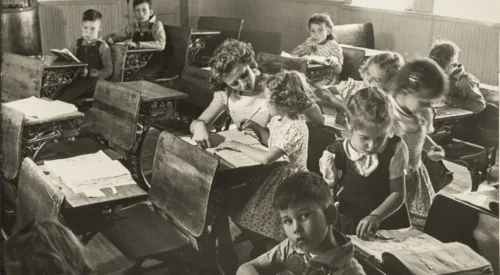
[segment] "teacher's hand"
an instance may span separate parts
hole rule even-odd
[[[212,147],[212,143],[210,137],[210,135],[206,127],[198,127],[194,130],[192,139],[200,146],[205,149],[207,148],[211,148]]]

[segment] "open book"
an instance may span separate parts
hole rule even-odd
[[[41,99],[33,96],[28,98],[27,98],[10,102],[4,104],[13,108],[21,112],[26,116],[40,119],[44,119],[56,117],[72,113],[78,111],[75,105],[57,100],[53,101]]]
[[[293,55],[287,52],[283,51],[281,53],[281,57],[291,58],[298,59],[306,59],[306,58]],[[309,63],[313,63],[323,65],[329,65],[325,62],[323,62],[319,60],[308,60]]]
[[[78,63],[81,63],[81,61],[72,53],[68,49],[64,48],[66,49],[50,49],[50,50],[58,59],[70,61],[74,61]]]

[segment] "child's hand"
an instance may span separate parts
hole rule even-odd
[[[239,147],[241,144],[240,142],[234,141],[227,141],[218,145],[215,149],[216,151],[225,150],[223,149],[228,149],[236,151],[239,151]]]
[[[85,68],[81,70],[80,75],[80,76],[84,77],[88,75],[89,71],[87,68]]]
[[[237,124],[238,131],[241,131],[245,129],[249,129],[254,130],[256,126],[257,125],[255,121],[251,120],[243,119]]]
[[[137,48],[139,47],[138,43],[131,41],[127,41],[125,44],[128,48],[133,49]]]
[[[370,215],[361,220],[358,225],[356,229],[356,235],[360,238],[366,240],[370,237],[375,235],[375,234],[378,230],[381,221],[380,216],[372,214],[370,214]]]
[[[108,38],[107,42],[109,43],[107,44],[114,44],[114,42],[112,38],[110,38],[112,37]]]
[[[329,66],[335,66],[339,64],[340,63],[338,58],[336,57],[329,57],[325,59],[325,64]]]
[[[433,161],[439,161],[445,158],[445,152],[442,146],[434,146],[430,148],[430,149],[427,153],[428,158]]]

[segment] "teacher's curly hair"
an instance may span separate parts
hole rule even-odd
[[[214,90],[222,90],[228,87],[223,81],[222,78],[233,69],[235,65],[240,64],[249,65],[251,69],[257,69],[258,66],[255,58],[255,54],[251,45],[251,44],[233,39],[227,39],[216,49],[209,63],[212,70],[212,75],[209,81]]]
[[[314,105],[314,95],[311,87],[305,75],[297,71],[284,71],[271,77],[267,80],[266,85],[270,92],[270,98],[269,100],[270,104],[280,112],[286,114],[291,118],[296,119],[298,116],[303,114]]]

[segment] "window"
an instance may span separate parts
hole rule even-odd
[[[500,0],[477,0],[473,1],[469,0],[434,0],[434,14],[446,16],[480,21],[500,23]]]
[[[413,3],[413,0],[352,0],[351,3],[354,6],[358,6],[374,8],[389,10],[403,11],[408,9],[408,8],[412,7]],[[346,0],[347,4],[350,0]]]

